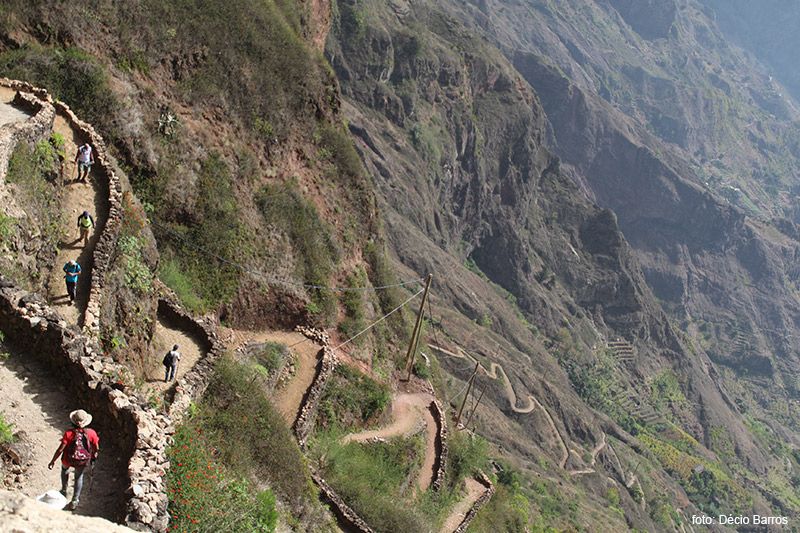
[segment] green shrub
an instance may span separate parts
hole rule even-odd
[[[494,533],[524,533],[531,531],[530,514],[530,502],[523,492],[517,487],[504,484],[497,484],[495,493],[489,501],[479,512],[470,526],[470,530],[479,531],[490,531]]]
[[[0,213],[0,245],[10,238],[15,234],[16,220],[14,217],[8,216],[3,213]]]
[[[5,420],[4,416],[0,412],[0,444],[8,444],[14,441],[13,431],[13,426]]]
[[[317,422],[319,426],[326,428],[334,426],[344,429],[358,428],[371,421],[377,420],[390,404],[391,394],[389,387],[346,365],[337,365],[322,397]]]
[[[283,362],[289,355],[289,350],[287,346],[283,344],[275,342],[265,342],[253,355],[253,359],[269,373],[273,373],[280,368]]]
[[[149,268],[144,262],[142,251],[143,244],[141,239],[130,235],[125,235],[120,237],[117,244],[117,248],[123,259],[124,265],[124,274],[126,286],[140,294],[148,294],[152,292],[152,287],[153,275]]]
[[[271,532],[275,530],[277,519],[275,495],[269,490],[259,491],[247,479],[232,472],[214,458],[212,445],[197,422],[191,421],[177,428],[174,437],[174,443],[169,449],[170,468],[167,474],[167,490],[170,501],[171,529],[182,531],[240,531],[256,531]]]

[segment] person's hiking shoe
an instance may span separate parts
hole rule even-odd
[[[72,500],[72,501],[68,503],[66,507],[63,508],[67,510],[68,511],[73,511],[78,508],[78,500]]]
[[[66,498],[66,488],[62,488],[59,492],[60,492],[60,494]]]

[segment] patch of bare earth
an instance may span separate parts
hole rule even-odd
[[[486,489],[480,482],[470,477],[465,479],[465,485],[466,493],[462,499],[454,506],[450,514],[444,523],[441,529],[441,533],[452,533],[462,522],[471,508],[480,497]]]

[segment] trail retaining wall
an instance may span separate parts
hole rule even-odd
[[[477,499],[453,533],[464,533],[480,510],[491,498],[495,492],[495,488],[492,482],[483,472],[475,479],[487,488],[482,495]]]
[[[438,400],[433,400],[429,407],[437,426],[435,449],[439,451],[434,463],[434,469],[435,473],[432,482],[433,490],[437,492],[444,486],[447,460],[448,454],[448,446],[447,441],[448,431],[446,419],[446,413],[442,406]]]
[[[127,462],[127,485],[118,520],[134,529],[165,531],[168,524],[166,488],[164,478],[168,464],[166,452],[169,436],[173,432],[170,421],[146,405],[143,400],[122,390],[115,383],[117,377],[126,373],[126,369],[102,353],[96,341],[68,327],[61,317],[39,296],[17,288],[7,278],[0,276],[0,323],[9,342],[24,349],[29,356],[38,358],[63,379],[71,394],[93,414],[106,439],[113,438]]]

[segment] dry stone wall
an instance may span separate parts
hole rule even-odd
[[[435,448],[438,452],[434,464],[435,473],[432,482],[433,490],[437,492],[444,486],[448,452],[448,446],[447,441],[448,431],[446,419],[446,413],[442,406],[438,400],[433,400],[430,405],[429,408],[437,425],[437,430]]]
[[[467,513],[462,521],[453,533],[464,533],[480,510],[491,498],[495,492],[495,488],[492,482],[482,471],[480,475],[476,479],[487,488],[480,497],[475,502]]]
[[[141,399],[124,391],[124,386],[117,385],[118,377],[127,374],[127,369],[102,353],[97,341],[69,328],[65,321],[39,296],[15,287],[11,281],[0,275],[0,323],[8,341],[23,348],[28,356],[40,358],[44,365],[63,377],[72,394],[95,416],[98,424],[104,427],[106,435],[111,435],[124,457],[128,458],[127,485],[124,497],[124,514],[119,520],[134,529],[143,530],[165,531],[168,524],[166,489],[164,485],[164,477],[168,464],[166,453],[169,437],[173,432],[171,421],[157,413]]]
[[[323,496],[328,502],[333,509],[338,519],[346,525],[349,530],[354,530],[363,533],[376,533],[373,529],[347,505],[341,497],[319,476],[316,473],[312,473],[312,478],[314,482],[319,488]]]
[[[326,345],[322,348],[322,353],[315,378],[305,396],[298,415],[294,425],[294,429],[296,437],[301,448],[304,449],[308,438],[312,431],[321,398],[328,381],[332,374],[338,361],[333,349]]]
[[[65,103],[54,100],[47,91],[24,82],[2,78],[0,85],[18,91],[15,102],[37,111],[31,120],[16,125],[11,129],[19,131],[7,148],[0,137],[0,178],[4,177],[7,170],[9,156],[18,142],[22,140],[37,141],[49,135],[52,129],[56,111],[66,117],[71,127],[92,144],[95,154],[95,168],[92,173],[93,177],[105,176],[104,185],[108,204],[108,215],[106,220],[98,220],[100,236],[95,245],[89,297],[84,317],[84,332],[97,339],[100,332],[100,309],[105,278],[110,266],[122,222],[122,186],[104,140],[91,125],[79,119]]]

